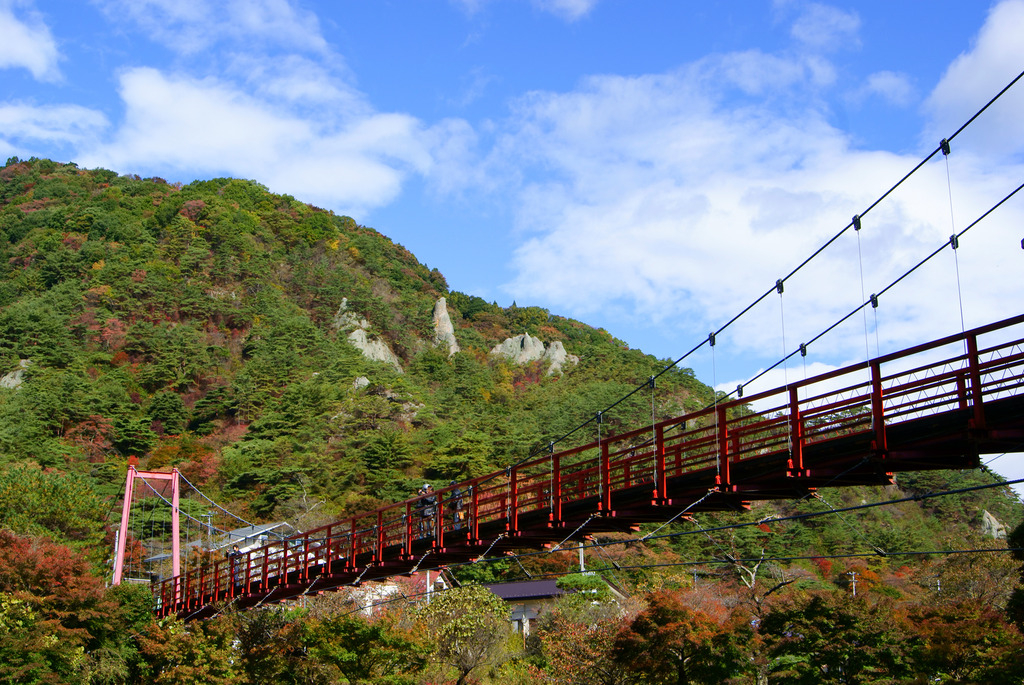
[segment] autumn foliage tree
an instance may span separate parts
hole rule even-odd
[[[87,559],[63,545],[53,543],[44,538],[20,536],[6,530],[0,530],[0,682],[73,682],[88,672],[89,662],[87,650],[97,646],[97,637],[107,629],[117,607],[105,595],[101,581],[91,574]]]
[[[1024,679],[1024,640],[1019,630],[998,611],[972,601],[916,607],[910,615],[914,638],[914,671],[927,676],[931,682],[975,682],[979,683],[1020,682]]]
[[[537,632],[546,667],[544,673],[546,681],[560,683],[593,683],[597,685],[623,685],[635,680],[629,670],[614,659],[615,640],[623,626],[639,609],[636,601],[628,600],[621,603],[615,599],[604,581],[598,575],[572,574],[559,578],[558,587],[569,592],[559,598],[553,610],[540,616]]]
[[[637,616],[619,635],[614,646],[615,659],[629,668],[637,682],[658,683],[685,685],[707,683],[719,683],[733,672],[735,667],[730,656],[729,635],[722,625],[704,612],[687,606],[678,592],[659,590],[647,596],[648,608]]]
[[[771,656],[771,681],[797,684],[898,682],[911,674],[913,635],[904,613],[884,598],[880,600],[863,595],[856,597],[840,592],[795,596],[786,606],[776,607],[763,621],[759,629]]]

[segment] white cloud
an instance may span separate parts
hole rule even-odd
[[[78,105],[48,106],[35,106],[24,104],[0,105],[0,137],[12,140],[78,145],[94,140],[109,124],[103,114]]]
[[[808,72],[808,64],[772,55],[756,50],[750,50],[744,52],[730,53],[706,60],[707,78],[716,80],[723,79],[738,88],[747,95],[761,95],[804,82]],[[831,76],[826,75],[825,80],[831,81]],[[829,74],[830,69],[820,73]],[[818,70],[813,71],[818,74]]]
[[[588,14],[593,8],[597,4],[598,0],[533,0],[533,4],[542,10],[553,14],[567,21],[572,22],[577,20]]]
[[[300,110],[306,107],[324,111],[330,116],[350,116],[363,115],[372,111],[362,94],[339,78],[321,62],[298,55],[287,55],[271,57],[240,53],[234,55],[224,74],[243,84],[256,97]]]
[[[792,26],[791,35],[809,47],[829,51],[837,50],[843,47],[859,46],[858,32],[860,27],[860,17],[854,12],[846,12],[834,7],[818,3],[811,3],[805,7]]]
[[[568,22],[573,22],[587,15],[597,5],[599,0],[532,0],[533,6],[540,10],[554,15]],[[460,5],[468,14],[474,14],[478,12],[487,4],[497,0],[452,0],[455,4]]]
[[[520,189],[518,223],[523,242],[513,257],[518,276],[507,287],[510,296],[585,317],[600,313],[678,330],[693,341],[732,317],[860,213],[920,160],[916,156],[857,150],[813,108],[815,75],[801,61],[745,52],[702,62],[673,74],[636,77],[593,77],[571,93],[533,93],[518,104],[516,125],[502,139],[493,157],[511,186],[519,173],[539,179]],[[985,158],[965,154],[950,160],[956,215],[952,224],[944,160],[937,158],[864,218],[861,233],[850,230],[788,283],[781,303],[774,293],[731,329],[722,342],[743,356],[760,359],[781,355],[783,335],[791,351],[881,290],[1018,184],[1024,168],[992,167]],[[882,352],[960,330],[958,271],[968,327],[1008,316],[1007,303],[1024,301],[1024,284],[1019,277],[1019,230],[1024,214],[1020,201],[1009,204],[963,239],[956,264],[949,249],[882,298],[880,310],[869,313],[869,348],[876,353],[875,315],[878,321],[877,345]],[[863,320],[857,315],[837,333],[811,346],[811,360],[832,364],[864,358]],[[739,103],[724,96],[732,84],[754,99]],[[779,92],[809,92],[796,103],[780,104]],[[747,73],[775,79],[759,88],[748,87]]]
[[[905,74],[889,71],[881,71],[870,74],[861,88],[853,94],[852,99],[858,101],[871,97],[877,97],[890,104],[902,107],[912,104],[915,92],[909,77]]]
[[[25,9],[20,18],[15,15],[15,10],[28,4],[19,0],[1,0],[0,8],[0,68],[24,68],[31,72],[34,78],[43,81],[56,81],[61,77],[58,68],[59,53],[51,32],[37,12]]]
[[[943,137],[948,137],[964,121],[979,109],[1024,69],[1024,42],[1021,38],[1021,28],[1024,24],[1024,0],[1005,0],[993,7],[972,48],[953,61],[926,102],[925,109],[931,120],[926,132],[928,143],[934,145]],[[984,124],[955,144],[974,146],[988,154],[1019,154],[1024,151],[1024,83],[1019,83],[983,114]]]
[[[179,173],[182,168],[208,174],[225,174],[258,179],[278,192],[287,192],[315,203],[357,213],[383,204],[394,198],[409,173],[425,173],[431,166],[430,136],[413,117],[397,114],[368,113],[359,117],[305,118],[244,92],[233,85],[212,79],[199,80],[169,75],[148,67],[125,72],[121,78],[121,95],[126,108],[125,120],[111,141],[83,154],[82,163],[126,170],[156,167]]]
[[[324,54],[328,52],[327,43],[322,34],[316,15],[287,0],[103,0],[100,6],[109,17],[116,20],[128,20],[136,24],[155,40],[181,54],[194,55],[220,43],[233,43],[243,46],[246,51],[257,51],[266,47],[282,47],[287,49]]]

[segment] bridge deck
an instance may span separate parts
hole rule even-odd
[[[626,531],[640,523],[667,520],[684,512],[744,509],[753,500],[798,498],[817,488],[890,484],[895,472],[977,467],[980,454],[1014,451],[1024,441],[1024,315],[771,390],[518,464],[504,471],[439,490],[433,515],[425,518],[416,498],[337,522],[190,572],[154,586],[157,612],[197,618],[212,614],[216,603],[231,600],[242,608],[350,584],[365,578],[408,573],[424,564],[431,566],[463,562],[487,553],[544,546],[605,531]]]

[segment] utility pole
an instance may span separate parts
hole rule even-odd
[[[853,597],[856,597],[856,578],[857,574],[855,571],[851,571],[846,574],[851,577],[852,593]]]

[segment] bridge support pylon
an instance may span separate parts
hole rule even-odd
[[[180,527],[179,516],[180,486],[179,471],[175,468],[169,472],[137,471],[133,457],[129,464],[125,487],[122,515],[116,545],[112,585],[118,585],[122,583],[131,505],[136,479],[151,480],[171,481],[172,533],[172,576],[177,580],[180,576]]]

